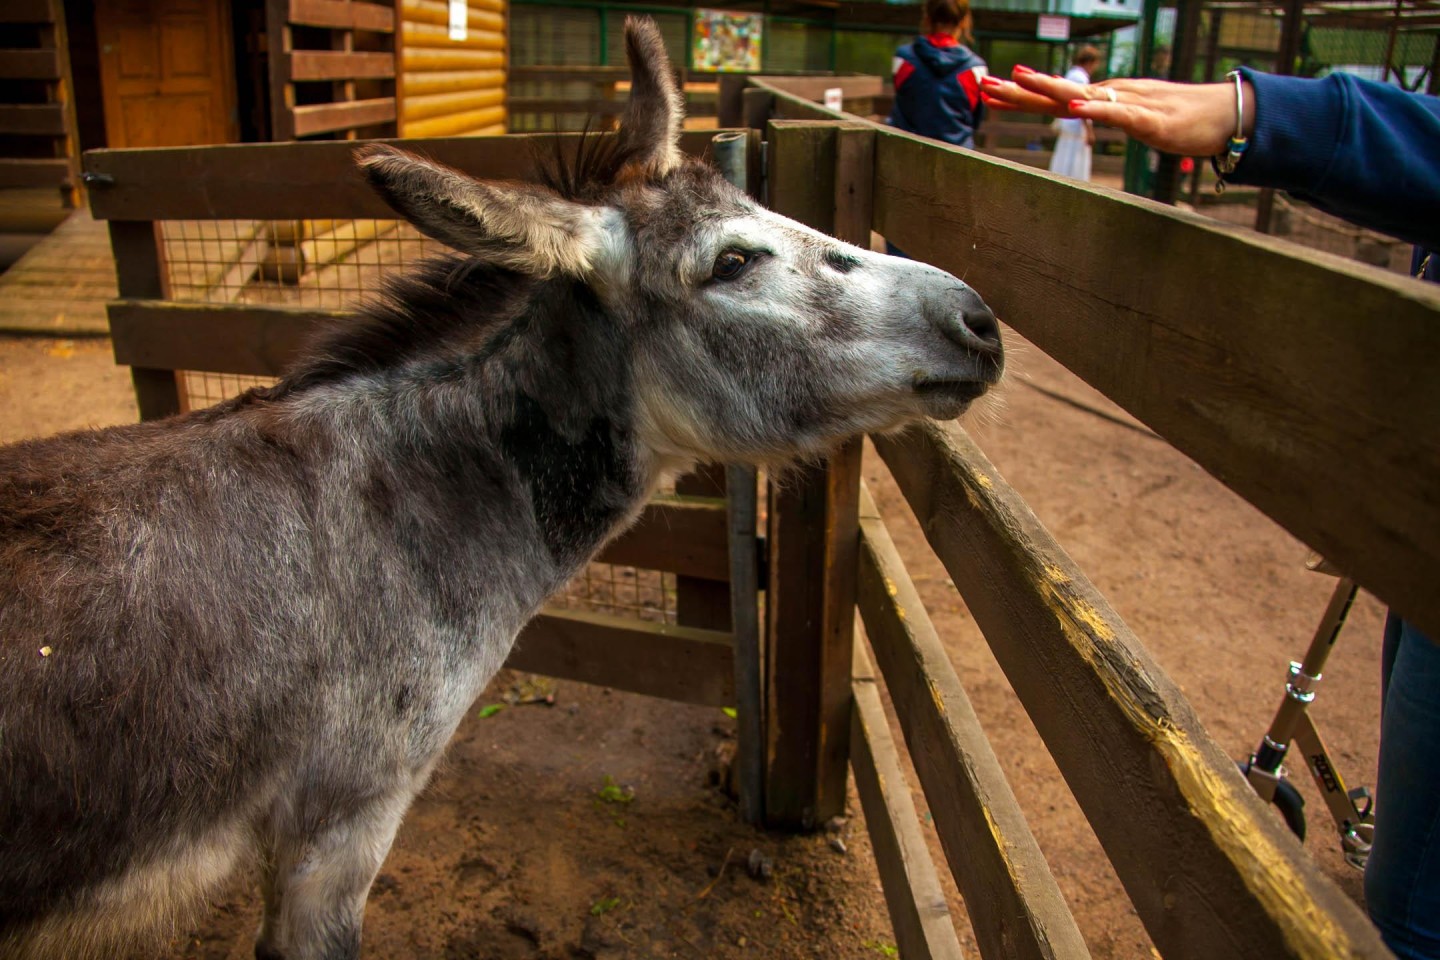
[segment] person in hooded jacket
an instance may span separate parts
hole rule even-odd
[[[964,147],[973,147],[975,132],[986,111],[981,96],[981,80],[988,72],[985,62],[961,40],[970,40],[973,23],[969,0],[925,0],[922,27],[926,34],[897,49],[893,63],[895,95],[892,110],[887,123],[900,129]]]

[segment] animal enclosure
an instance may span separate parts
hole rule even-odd
[[[1433,495],[1440,441],[1426,415],[1440,400],[1432,382],[1394,383],[1379,373],[1406,364],[1428,368],[1440,350],[1440,294],[1399,279],[1131,200],[836,115],[769,82],[752,80],[723,124],[765,130],[768,203],[781,212],[862,245],[874,229],[916,255],[973,280],[1006,320],[1391,603],[1433,631],[1440,615],[1432,590],[1440,517]],[[779,826],[816,825],[843,808],[847,764],[861,793],[900,949],[907,958],[959,956],[877,690],[884,682],[986,957],[1086,957],[1087,950],[860,480],[856,443],[770,496],[763,644],[734,632],[551,611],[525,631],[512,666],[706,705],[742,704],[742,771],[752,811]],[[1387,956],[1365,917],[1320,875],[1197,723],[1182,695],[960,429],[931,425],[900,437],[875,440],[1091,821],[1161,953],[1168,958]],[[110,220],[123,299],[111,308],[117,360],[132,366],[144,417],[182,409],[180,371],[274,377],[315,326],[345,321],[336,303],[183,300],[156,224],[172,221],[368,220],[388,213],[352,170],[347,144],[298,144],[90,154],[86,168],[114,179],[92,197],[97,216]],[[731,580],[731,533],[720,500],[660,500],[603,558],[718,584]],[[425,141],[423,151],[479,177],[530,177],[527,137]],[[1244,277],[1247,296],[1216,308],[1206,301]],[[764,669],[753,682],[734,663],[757,654]],[[870,649],[854,643],[855,610],[863,614]],[[710,137],[688,134],[685,149],[700,153]],[[1365,496],[1367,485],[1395,492],[1384,502]],[[1204,270],[1169,271],[1182,258]]]

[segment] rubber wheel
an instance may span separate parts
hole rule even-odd
[[[1287,779],[1282,779],[1277,782],[1275,794],[1272,801],[1291,831],[1303,842],[1306,834],[1306,826],[1304,810],[1304,799],[1295,787]],[[1249,765],[1246,761],[1238,764],[1242,773],[1247,774]]]

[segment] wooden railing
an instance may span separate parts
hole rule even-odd
[[[1431,378],[1399,374],[1440,363],[1440,290],[1146,201],[1068,181],[828,110],[777,81],[752,77],[727,109],[767,129],[770,202],[779,210],[835,235],[868,245],[872,229],[915,256],[967,277],[1008,323],[1425,629],[1440,630],[1440,499],[1433,495],[1440,472],[1440,389]],[[872,438],[1099,838],[1159,952],[1166,957],[1389,957],[1364,913],[1316,868],[1278,818],[1262,804],[1135,636],[960,429],[931,424],[898,437]],[[953,939],[935,917],[933,870],[918,862],[924,851],[872,689],[885,684],[984,957],[1082,957],[1088,955],[878,517],[860,493],[858,580],[849,596],[843,577],[816,603],[837,623],[850,596],[862,614],[879,674],[862,657],[849,683],[854,709],[851,755],[902,956],[954,956]],[[857,482],[849,450],[787,494],[843,502]],[[861,169],[862,199],[844,187],[846,164]],[[811,700],[832,703],[839,693],[821,690]],[[826,526],[844,528],[844,516],[825,516]]]

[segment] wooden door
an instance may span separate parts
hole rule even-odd
[[[228,2],[221,0],[101,0],[96,5],[96,24],[101,56],[101,72],[108,146],[114,147],[178,146],[230,142],[235,139],[236,117]]]

